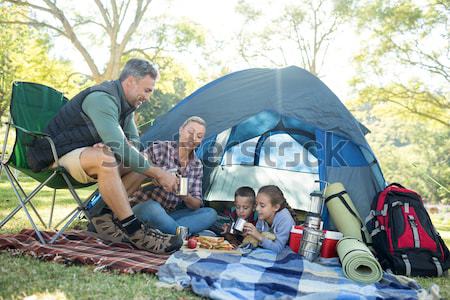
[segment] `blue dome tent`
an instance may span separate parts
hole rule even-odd
[[[316,77],[299,67],[292,66],[281,69],[269,69],[257,68],[235,72],[208,83],[180,102],[165,114],[157,118],[150,128],[142,135],[141,140],[144,146],[156,140],[177,140],[179,128],[185,119],[194,115],[202,117],[208,124],[205,138],[196,155],[204,162],[204,178],[203,183],[204,197],[206,201],[232,201],[236,187],[247,185],[252,186],[256,190],[263,185],[272,184],[278,185],[283,191],[290,205],[296,209],[309,211],[309,194],[318,187],[316,180],[343,183],[361,216],[365,217],[369,212],[371,199],[386,186],[381,170],[373,153],[364,136],[369,131],[356,120],[332,91]]]

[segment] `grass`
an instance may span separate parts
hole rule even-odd
[[[190,291],[175,291],[156,287],[157,279],[154,275],[145,274],[123,275],[112,273],[105,273],[95,272],[92,266],[66,266],[56,263],[41,262],[31,257],[15,256],[3,252],[0,256],[1,265],[0,270],[0,299],[22,299],[30,295],[40,296],[44,299],[164,299],[200,299]]]
[[[50,262],[44,262],[28,256],[15,256],[7,252],[0,253],[0,299],[21,299],[31,295],[36,296],[36,299],[159,299],[201,299],[189,290],[179,291],[156,287],[158,280],[156,276],[151,274],[141,274],[127,275],[115,273],[95,272],[93,266],[71,266]],[[0,221],[18,204],[12,189],[3,174],[0,183]],[[55,209],[53,225],[75,207],[68,191],[57,191],[57,209]],[[50,214],[51,201],[53,194],[52,189],[45,189],[36,197],[34,203],[36,208],[40,211],[45,222]],[[11,233],[18,232],[22,229],[31,227],[21,210],[13,219],[0,229],[0,233]],[[36,184],[35,181],[20,176],[20,181],[26,191],[30,191]],[[80,197],[87,197],[95,188],[78,189]],[[75,226],[84,226],[83,221],[78,221]]]
[[[43,262],[27,256],[15,256],[10,253],[0,252],[0,299],[22,299],[33,294],[33,299],[93,299],[97,298],[104,299],[201,299],[189,290],[180,291],[157,287],[158,278],[151,274],[142,274],[126,275],[114,273],[95,272],[93,266],[71,266],[50,262]],[[17,201],[11,188],[4,175],[0,179],[0,221],[17,205]],[[444,278],[415,278],[423,288],[427,288],[434,284],[439,284],[441,292],[441,296],[445,299],[450,299],[450,277]],[[55,222],[74,208],[72,200],[67,191],[57,191],[58,207],[55,213]],[[448,211],[437,215],[432,215],[433,222],[450,247],[450,220]],[[10,233],[17,232],[24,228],[31,228],[24,214],[21,210],[10,222],[0,229],[0,233]],[[48,220],[53,192],[49,189],[44,189],[34,202],[36,206],[43,215],[44,220]],[[20,181],[27,192],[37,184],[33,181],[21,176]],[[86,198],[95,188],[78,189],[79,195]],[[77,226],[84,226],[83,222],[78,222]]]

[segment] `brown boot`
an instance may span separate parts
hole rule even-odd
[[[142,225],[141,229],[140,229],[131,235],[127,234],[127,238],[133,245],[139,249],[146,250],[153,253],[160,254],[169,254],[174,252],[180,249],[183,244],[182,236],[175,235],[165,234],[158,230]]]
[[[92,224],[95,229],[94,235],[100,239],[112,242],[122,242],[125,237],[125,235],[119,226],[119,225],[114,222],[112,215],[107,213],[102,215],[98,216],[92,218]]]

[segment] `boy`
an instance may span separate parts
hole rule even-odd
[[[252,224],[256,224],[257,220],[257,216],[255,210],[255,192],[252,188],[247,186],[239,187],[235,192],[234,199],[234,207],[232,207],[231,211],[226,211],[225,215],[228,219],[225,224],[221,225],[221,235],[232,244],[236,246],[240,244],[243,239],[242,235],[235,231],[235,234],[228,233],[230,232],[231,223],[228,221],[235,221],[239,218],[241,218]]]
[[[229,217],[233,220],[237,220],[237,218],[241,218],[253,224],[256,224],[257,218],[255,215],[255,192],[252,188],[247,186],[239,187],[235,192],[234,199],[234,206],[230,212],[226,212],[225,215]],[[228,231],[230,224],[224,224],[224,233]]]

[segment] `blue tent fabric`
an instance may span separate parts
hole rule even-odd
[[[269,110],[277,112],[281,115],[294,118],[302,122],[325,131],[330,131],[347,138],[362,146],[369,147],[364,137],[364,133],[359,123],[351,114],[329,88],[315,76],[303,69],[293,66],[280,69],[262,69],[257,68],[236,72],[218,79],[201,88],[183,100],[166,114],[156,119],[152,127],[158,130],[149,129],[142,137],[143,143],[159,140],[170,139],[174,137],[183,121],[193,115],[201,116],[208,124],[206,136],[217,134],[232,126],[238,124],[259,112]]]
[[[167,113],[157,118],[151,127],[142,135],[141,140],[144,146],[156,140],[176,140],[179,127],[187,118],[195,115],[204,119],[207,124],[205,140],[196,152],[205,164],[204,190],[205,194],[213,184],[212,180],[220,180],[229,175],[221,175],[219,166],[224,163],[222,159],[228,150],[255,137],[258,142],[255,148],[254,159],[243,158],[242,164],[247,165],[253,161],[256,166],[262,160],[260,156],[264,152],[266,156],[270,151],[263,151],[265,140],[277,134],[285,133],[315,156],[319,164],[318,168],[320,180],[328,181],[330,173],[332,181],[340,181],[346,184],[347,191],[354,201],[364,204],[355,203],[361,216],[367,216],[370,202],[378,191],[383,190],[385,183],[381,170],[364,135],[369,131],[356,120],[332,91],[319,79],[305,70],[295,66],[290,66],[285,68],[277,69],[256,68],[235,72],[208,83],[180,102]],[[231,128],[219,153],[214,149],[216,138]],[[354,182],[355,173],[347,168],[368,168],[360,174],[368,174]],[[228,199],[216,200],[232,200],[234,186],[229,186],[227,191],[220,195],[229,195]],[[360,190],[359,185],[370,185]],[[299,198],[307,198],[307,194],[302,194]],[[265,182],[258,182],[262,185],[271,183]],[[341,173],[338,168],[343,168]]]

